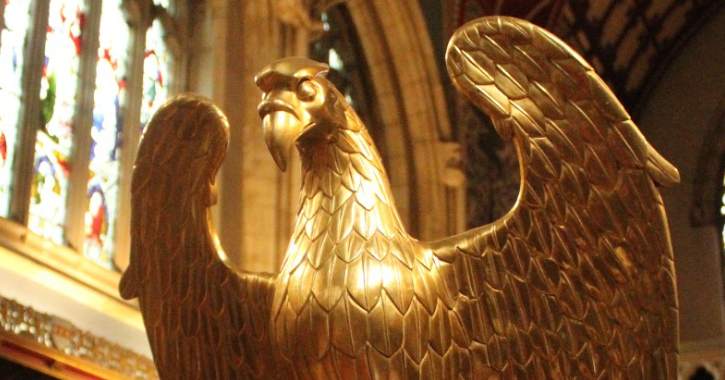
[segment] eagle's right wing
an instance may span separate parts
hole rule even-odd
[[[214,178],[225,153],[228,140],[228,124],[222,112],[205,99],[190,95],[181,95],[164,104],[149,122],[140,144],[132,179],[132,242],[130,266],[123,275],[120,286],[121,295],[127,299],[138,297],[156,365],[162,379],[265,379],[275,377],[276,370],[268,365],[271,353],[267,334],[272,283],[272,276],[240,273],[228,267],[210,221],[209,206],[215,202]]]

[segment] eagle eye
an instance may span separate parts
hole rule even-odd
[[[304,80],[299,83],[297,90],[297,96],[300,100],[305,101],[310,101],[314,99],[316,95],[316,89],[313,83],[309,80]]]

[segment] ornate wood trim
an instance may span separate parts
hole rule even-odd
[[[158,378],[153,361],[146,357],[82,330],[64,319],[40,312],[14,301],[0,296],[0,356],[9,360],[44,373],[64,379],[154,380]]]

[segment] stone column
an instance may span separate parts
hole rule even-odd
[[[261,94],[254,82],[255,74],[272,61],[290,55],[307,55],[307,34],[304,28],[284,24],[275,14],[275,0],[246,1],[238,0],[213,0],[208,3],[204,23],[207,27],[207,35],[201,45],[205,59],[192,62],[192,84],[201,92],[212,98],[227,114],[231,129],[231,141],[218,183],[219,191],[219,203],[215,219],[221,243],[233,263],[247,270],[275,272],[281,262],[289,237],[292,220],[296,211],[299,177],[298,165],[291,163],[288,173],[280,173],[266,148],[257,109]],[[193,75],[194,71],[201,73],[213,72],[212,78]]]

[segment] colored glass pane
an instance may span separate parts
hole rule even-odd
[[[159,20],[155,20],[147,32],[146,39],[146,46],[144,62],[143,89],[143,99],[141,111],[141,126],[143,128],[157,109],[168,97],[168,74],[170,62],[169,56],[164,39],[164,30]]]
[[[114,268],[113,259],[119,172],[120,172],[119,153],[121,146],[122,122],[121,113],[126,87],[129,40],[129,31],[120,9],[122,3],[118,0],[105,0],[103,4],[99,40],[99,46],[94,96],[93,124],[91,131],[92,141],[90,163],[90,176],[88,186],[88,208],[85,215],[85,238],[84,255],[106,268]]]
[[[21,79],[24,60],[23,54],[25,37],[28,29],[30,17],[29,12],[30,1],[24,0],[5,0],[4,16],[4,28],[0,32],[0,169],[0,216],[7,217],[12,183],[12,168],[17,136],[18,118],[21,105]]]
[[[64,243],[64,225],[69,173],[70,167],[69,160],[72,142],[72,127],[76,101],[79,61],[82,39],[82,32],[85,16],[85,8],[82,0],[51,0],[45,49],[45,61],[41,82],[41,105],[42,125],[37,134],[35,157],[35,176],[32,187],[28,227],[35,232],[59,244]]]

